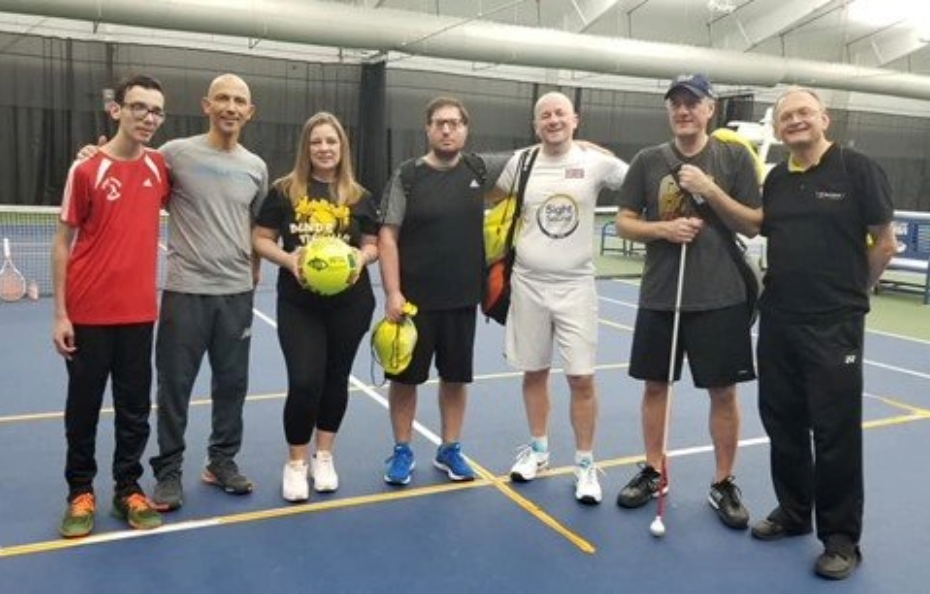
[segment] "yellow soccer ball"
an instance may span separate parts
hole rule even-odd
[[[335,295],[347,289],[353,284],[357,265],[357,257],[356,250],[340,239],[333,237],[319,237],[312,240],[303,248],[299,264],[301,279],[305,287],[312,291],[325,296]]]

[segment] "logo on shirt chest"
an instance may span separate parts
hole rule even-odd
[[[580,218],[579,207],[575,200],[570,196],[563,194],[554,194],[545,200],[536,213],[537,222],[542,232],[547,236],[554,239],[564,238],[572,234],[578,227]]]
[[[102,182],[101,187],[106,194],[106,199],[109,201],[114,201],[121,198],[121,182],[116,177],[108,177]]]
[[[584,168],[580,167],[569,167],[565,169],[565,179],[585,179],[585,172]]]
[[[847,197],[845,192],[817,191],[814,192],[814,193],[815,198],[822,200],[833,201],[842,201]]]

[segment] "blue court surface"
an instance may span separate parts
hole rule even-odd
[[[765,544],[723,526],[706,503],[714,457],[707,432],[707,395],[693,388],[688,377],[675,386],[670,442],[673,453],[666,537],[657,540],[648,533],[656,505],[630,511],[615,506],[616,493],[634,473],[642,452],[639,418],[640,385],[626,375],[637,289],[633,281],[602,280],[598,384],[601,403],[597,450],[605,496],[602,505],[588,508],[573,501],[572,446],[565,378],[553,371],[552,469],[531,484],[511,484],[507,476],[517,447],[529,438],[520,393],[521,379],[502,359],[502,328],[479,321],[476,380],[472,387],[463,443],[467,454],[481,471],[480,481],[454,485],[431,466],[439,426],[434,383],[421,387],[415,448],[419,465],[410,486],[393,488],[381,480],[392,439],[379,370],[372,365],[366,341],[355,365],[350,407],[335,449],[341,489],[332,495],[314,495],[308,504],[292,505],[280,499],[280,478],[286,452],[281,419],[286,380],[274,326],[274,290],[262,287],[257,294],[245,444],[237,461],[258,486],[253,494],[235,498],[199,481],[210,420],[208,365],[195,389],[188,432],[184,508],[165,517],[166,525],[152,532],[132,531],[108,515],[113,438],[112,411],[103,414],[98,436],[98,521],[94,536],[70,542],[58,538],[57,527],[65,505],[63,406],[67,373],[51,344],[52,300],[0,304],[0,468],[0,591],[5,593],[284,592],[582,592],[924,593],[930,591],[930,527],[925,498],[930,489],[926,458],[930,445],[930,344],[922,340],[869,332],[866,355],[866,508],[863,566],[841,585],[817,579],[811,569],[821,544],[812,536]],[[755,383],[742,386],[743,424],[737,479],[754,520],[761,519],[775,505],[768,474],[768,444],[757,415]],[[143,485],[150,490],[153,480],[147,467]]]

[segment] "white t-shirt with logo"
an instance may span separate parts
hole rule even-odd
[[[595,149],[576,144],[566,154],[553,157],[540,152],[533,166],[524,196],[520,233],[517,240],[517,255],[514,272],[526,278],[547,282],[592,277],[595,273],[593,253],[595,210],[598,195],[603,188],[619,189],[629,166],[616,157]],[[497,183],[498,187],[508,189],[515,175],[519,153],[509,161]]]

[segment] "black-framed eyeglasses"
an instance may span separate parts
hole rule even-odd
[[[454,118],[450,118],[448,119],[433,119],[431,122],[434,127],[441,130],[446,127],[453,131],[465,125],[464,119]]]
[[[159,107],[151,107],[145,103],[137,102],[123,104],[121,107],[127,108],[132,116],[138,120],[143,120],[150,115],[157,121],[163,121],[166,116],[165,111]]]

